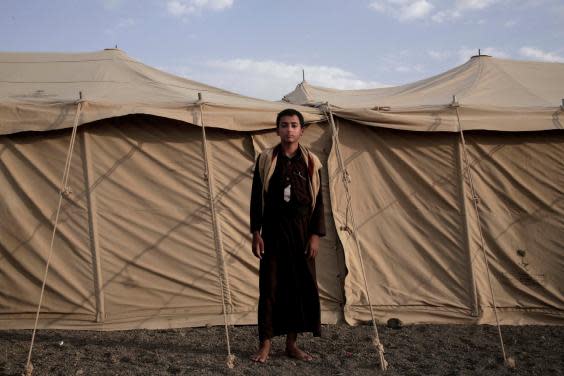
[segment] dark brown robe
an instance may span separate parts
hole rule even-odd
[[[260,262],[259,285],[260,294],[258,312],[259,341],[292,332],[311,332],[315,336],[321,336],[319,293],[316,280],[315,259],[307,259],[306,251],[310,234],[325,235],[324,210],[321,189],[317,195],[315,209],[311,209],[310,178],[305,161],[300,148],[292,158],[285,157],[279,144],[274,151],[277,155],[277,163],[264,199],[264,212],[262,206],[262,184],[257,161],[254,173],[251,202],[251,232],[262,230],[265,252]],[[291,193],[289,202],[284,201],[284,189],[291,183]]]

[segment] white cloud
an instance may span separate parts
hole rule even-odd
[[[378,82],[363,80],[353,73],[337,67],[318,65],[306,65],[290,64],[268,60],[236,59],[229,60],[216,60],[208,62],[199,69],[188,67],[176,67],[168,70],[172,73],[183,75],[190,74],[189,78],[228,90],[250,96],[271,100],[279,100],[286,94],[293,90],[296,84],[302,81],[302,69],[305,70],[305,77],[309,84],[340,89],[361,89],[388,86]]]
[[[460,10],[469,9],[477,10],[484,9],[488,7],[497,2],[497,0],[457,0],[456,3],[455,7]]]
[[[128,28],[135,25],[136,23],[136,21],[134,19],[130,18],[124,18],[126,19],[122,19],[117,23],[116,27],[119,28],[123,29],[124,28]]]
[[[108,10],[112,10],[116,9],[121,6],[124,1],[125,0],[102,0],[102,4],[105,9]]]
[[[422,19],[429,15],[434,7],[429,1],[425,0],[377,0],[379,1],[374,1],[369,4],[369,8],[381,13],[389,14],[401,21],[410,21]]]
[[[518,24],[517,20],[509,20],[504,23],[504,27],[508,28],[512,28],[514,26]]]
[[[412,21],[429,19],[440,24],[448,21],[453,22],[459,19],[468,12],[475,12],[482,11],[502,1],[508,2],[513,0],[456,0],[452,1],[440,0],[374,0],[369,3],[369,8],[378,12],[389,15],[401,21]],[[477,24],[483,24],[484,20],[478,20]]]
[[[448,51],[442,51],[430,50],[432,51],[428,51],[429,56],[434,59],[437,60],[444,60],[449,58],[452,56],[452,52]]]
[[[124,30],[130,29],[131,28],[137,24],[137,23],[134,19],[130,18],[122,18],[115,24],[111,27],[105,29],[105,33],[107,34],[114,35]]]
[[[423,65],[419,64],[414,64],[416,65],[398,65],[394,67],[394,71],[401,73],[408,73],[415,72],[422,73],[424,69]]]
[[[564,63],[564,57],[560,56],[552,52],[548,52],[532,47],[525,46],[519,49],[519,54],[525,57],[543,61],[550,62],[559,62]]]
[[[174,16],[182,17],[205,10],[220,11],[232,7],[234,0],[168,0],[166,6],[168,13]]]
[[[454,21],[462,17],[466,13],[472,11],[480,11],[490,7],[499,2],[501,0],[456,0],[453,5],[440,10],[432,15],[431,18],[434,22],[441,23],[448,21]],[[485,22],[482,20],[478,20],[477,23],[482,24]]]
[[[375,1],[369,4],[369,8],[370,8],[376,11],[384,13],[386,10],[386,4],[382,1]]]
[[[433,8],[432,4],[425,0],[420,0],[413,2],[404,7],[400,11],[400,20],[411,20],[420,19],[426,17],[430,13]]]
[[[454,19],[460,17],[460,13],[458,11],[450,10],[443,10],[434,14],[431,18],[434,22],[440,23]]]

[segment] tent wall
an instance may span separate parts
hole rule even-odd
[[[159,328],[223,324],[220,271],[224,271],[227,311],[233,324],[255,324],[258,292],[258,261],[251,255],[248,229],[249,197],[255,158],[261,150],[278,142],[273,130],[250,133],[207,128],[207,156],[222,247],[223,265],[217,254],[201,128],[181,122],[145,116],[131,116],[102,121],[79,128],[70,174],[71,193],[64,198],[40,323],[45,328],[104,329]],[[562,249],[564,245],[564,135],[558,132],[498,133],[466,133],[466,148],[457,133],[410,132],[372,127],[337,119],[341,152],[351,180],[352,203],[372,301],[378,320],[399,317],[406,322],[468,323],[494,323],[492,305],[468,176],[464,172],[464,153],[469,157],[474,185],[480,198],[480,218],[493,279],[493,285],[502,323],[563,323],[564,313]],[[70,130],[44,133],[24,133],[0,137],[1,210],[0,225],[0,324],[2,328],[31,328],[50,242]],[[323,323],[334,323],[343,317],[351,324],[370,320],[358,253],[351,233],[352,221],[329,127],[325,123],[309,125],[302,140],[323,160],[322,186],[326,210],[327,236],[323,238],[317,264]]]
[[[23,134],[0,138],[0,248],[0,318],[15,321],[34,317],[50,243],[59,196],[58,193],[71,132],[54,131],[47,134]],[[57,251],[52,260],[49,283],[46,287],[44,309],[56,315],[71,312],[82,319],[91,320],[96,317],[96,305],[92,290],[92,260],[89,248],[88,220],[85,196],[85,181],[80,157],[74,157],[70,171],[70,184],[73,188],[73,199],[64,198],[59,219],[58,236],[55,245]],[[76,145],[76,154],[82,154],[81,145]]]
[[[435,133],[430,137],[425,134],[372,128],[338,120],[340,147],[345,166],[351,178],[351,201],[368,281],[370,297],[379,318],[400,317],[406,321],[448,321],[470,318],[473,301],[464,227],[464,220],[460,197],[460,177],[457,156],[457,138],[451,134]],[[352,231],[352,213],[347,207],[346,196],[335,154],[329,161],[329,170],[332,177],[330,189],[335,220],[345,250],[348,272],[345,284],[346,305],[345,316],[350,323],[370,320],[360,261]],[[402,316],[403,311],[410,317]]]
[[[502,312],[501,321],[507,323],[527,323],[527,316],[542,317],[544,322],[561,322],[564,318],[564,210],[564,133],[556,131],[551,132],[506,134],[480,132],[467,134],[466,140],[474,181],[480,200],[480,215],[490,267],[496,301]],[[483,309],[483,322],[490,322],[494,319],[491,307],[491,300],[482,256],[479,251],[479,234],[474,232],[472,248],[480,302]]]
[[[355,214],[371,300],[378,319],[399,317],[406,322],[462,323],[467,322],[494,323],[490,293],[480,245],[478,222],[473,205],[468,177],[464,172],[464,149],[459,134],[405,132],[364,126],[338,119],[341,154],[351,179],[352,207]],[[562,206],[562,191],[564,135],[552,132],[511,135],[488,132],[468,135],[467,147],[475,186],[480,199],[480,216],[494,279],[493,285],[502,322],[507,324],[563,322],[564,314],[563,280],[561,275],[564,234]],[[330,189],[334,218],[344,250],[348,273],[345,283],[345,318],[350,324],[370,320],[359,257],[354,239],[348,229],[352,226],[336,154],[334,149],[329,159]],[[521,247],[531,250],[526,257],[531,265],[525,266],[515,251]]]
[[[249,198],[256,151],[252,134],[207,128],[207,155],[215,196],[215,205],[223,247],[223,266],[218,262],[210,206],[201,128],[181,122],[143,116],[130,116],[101,121],[79,129],[71,173],[71,195],[65,199],[41,316],[40,328],[103,329],[103,330],[211,325],[223,323],[219,270],[223,269],[229,286],[226,309],[233,324],[255,324],[258,299],[258,260],[252,257],[248,222]],[[0,246],[0,255],[4,261],[0,278],[0,325],[4,328],[32,328],[57,204],[59,186],[67,150],[70,130],[2,136],[1,189],[3,195]],[[324,323],[335,323],[342,313],[342,279],[345,273],[334,230],[329,219],[330,235],[324,240],[322,254],[317,263]],[[324,129],[315,125],[304,142],[316,151],[329,150]]]

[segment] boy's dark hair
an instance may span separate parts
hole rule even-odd
[[[305,127],[305,123],[303,115],[298,111],[294,109],[290,108],[282,110],[280,113],[278,113],[276,120],[276,125],[277,129],[279,126],[280,119],[285,116],[297,116],[299,120],[301,128]]]

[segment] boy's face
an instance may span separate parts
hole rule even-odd
[[[298,116],[294,115],[290,116],[285,116],[281,117],[279,123],[277,127],[277,134],[280,138],[282,143],[292,144],[298,142],[303,133],[303,129],[300,124]]]

